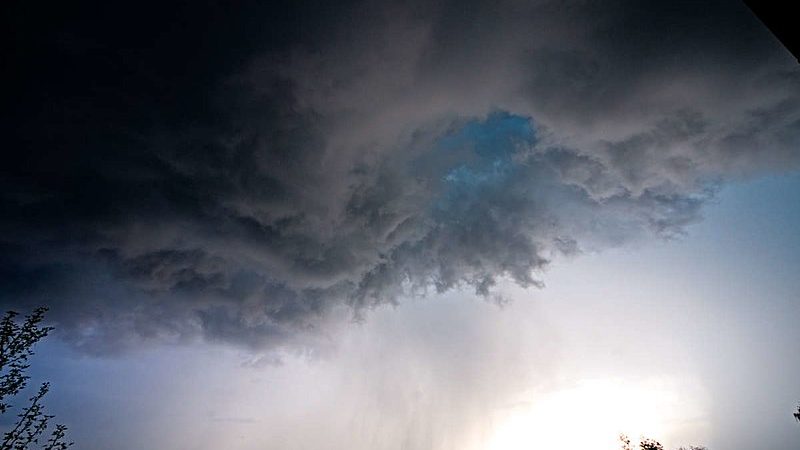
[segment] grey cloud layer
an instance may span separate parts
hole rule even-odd
[[[239,51],[236,61],[195,58],[192,72],[180,67],[183,37],[160,47],[92,53],[104,29],[89,37],[77,35],[64,45],[88,66],[67,75],[58,93],[20,103],[20,125],[6,130],[18,148],[3,173],[0,274],[6,287],[2,300],[9,308],[50,302],[67,338],[93,351],[112,351],[141,341],[204,338],[261,347],[308,343],[345,309],[361,314],[365,307],[397,301],[401,295],[466,287],[493,299],[492,286],[503,276],[525,286],[541,285],[541,271],[557,255],[613,245],[648,235],[674,236],[698,218],[703,203],[725,179],[796,167],[800,158],[800,74],[790,57],[738,2],[711,2],[700,15],[694,2],[639,3],[549,2],[428,2],[415,8],[396,5],[344,6],[328,19],[308,8],[246,11],[278,22],[285,14],[295,20],[274,25],[307,30],[290,39],[268,35],[222,36],[219,48]],[[77,80],[98,71],[107,89],[83,87]],[[132,75],[110,69],[109,57],[135,68]],[[244,14],[229,19],[233,27],[246,19]],[[147,83],[167,87],[167,96]]]

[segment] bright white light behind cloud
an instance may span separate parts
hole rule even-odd
[[[640,436],[670,436],[687,416],[704,410],[697,399],[688,396],[691,391],[681,387],[672,379],[655,379],[634,383],[620,379],[595,379],[581,381],[570,387],[542,394],[536,400],[513,407],[498,415],[497,425],[486,450],[523,450],[540,449],[557,450],[614,449],[619,448],[619,433],[623,432],[635,439]]]

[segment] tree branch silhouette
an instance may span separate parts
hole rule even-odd
[[[54,328],[40,325],[48,308],[41,307],[36,309],[20,323],[17,319],[18,313],[8,310],[0,321],[0,415],[7,413],[12,406],[10,400],[26,388],[30,377],[25,373],[30,366],[27,359],[34,354],[33,346],[50,333]],[[55,425],[46,442],[39,444],[49,426],[49,422],[55,416],[46,414],[42,401],[51,387],[46,381],[39,388],[36,394],[29,398],[27,406],[22,409],[11,429],[3,434],[0,450],[23,450],[35,448],[41,448],[45,450],[65,450],[74,443],[65,441],[67,427],[60,424]]]
[[[638,447],[639,450],[665,450],[663,445],[659,442],[653,439],[647,438],[641,438]],[[637,448],[632,442],[625,434],[621,434],[619,438],[622,444],[621,450],[634,450]],[[681,447],[676,450],[707,450],[707,447],[691,446],[689,447]]]

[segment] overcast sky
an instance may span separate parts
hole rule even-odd
[[[39,348],[34,377],[53,381],[49,407],[68,425],[79,447],[93,449],[483,449],[487,450],[616,448],[619,433],[651,436],[672,447],[694,444],[716,449],[797,449],[800,429],[790,415],[800,397],[798,343],[800,244],[800,65],[739,1],[600,2],[542,1],[343,2],[321,6],[312,2],[131,4],[3,5],[3,45],[13,62],[3,101],[3,161],[0,171],[0,303],[21,312],[46,304],[57,334]]]

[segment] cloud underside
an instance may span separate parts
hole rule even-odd
[[[235,12],[209,5],[190,10],[163,11],[151,22],[165,32],[145,36],[132,24],[152,11],[131,11],[131,23],[95,23],[88,8],[59,21],[22,9],[13,41],[20,49],[9,119],[3,125],[7,142],[0,197],[0,276],[6,308],[49,304],[65,338],[90,351],[117,351],[142,342],[201,338],[262,348],[308,344],[342,311],[359,315],[373,306],[396,302],[403,296],[467,288],[498,302],[494,284],[505,278],[524,286],[540,286],[548,263],[557,257],[619,245],[634,239],[678,236],[699,217],[704,202],[727,180],[796,168],[800,154],[800,78],[793,60],[739,2],[712,2],[699,13],[693,2],[536,2],[427,2],[423,5],[343,5],[334,11],[319,11],[302,3],[281,6],[245,5]]]

